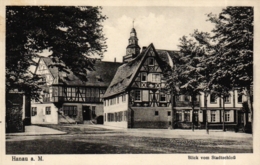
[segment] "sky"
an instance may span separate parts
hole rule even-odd
[[[215,14],[219,14],[224,7],[146,7],[148,6],[131,7],[103,6],[102,13],[109,18],[103,22],[103,31],[107,40],[107,51],[104,55],[103,61],[114,61],[115,57],[117,62],[122,62],[122,58],[126,53],[126,48],[128,44],[128,40],[130,36],[130,32],[133,27],[133,19],[134,21],[134,27],[136,30],[139,41],[139,47],[147,46],[152,43],[153,43],[156,49],[178,50],[179,38],[185,35],[188,36],[196,29],[200,31],[209,32],[214,28],[214,24],[210,23],[207,19],[207,14],[211,13]]]
[[[185,7],[150,6],[152,7],[144,6],[102,6],[102,14],[107,16],[108,18],[102,23],[103,27],[103,32],[106,38],[107,48],[107,52],[105,52],[102,61],[114,61],[116,57],[116,62],[122,62],[122,58],[126,53],[126,48],[128,44],[128,40],[130,36],[130,32],[133,27],[135,28],[139,42],[139,47],[147,46],[153,43],[156,49],[174,50],[178,50],[179,39],[184,35],[189,36],[196,28],[200,31],[209,32],[214,28],[214,24],[206,20],[208,19],[207,14],[211,13],[215,14],[219,14],[224,7]],[[40,55],[47,56],[51,54],[48,50],[44,50]]]

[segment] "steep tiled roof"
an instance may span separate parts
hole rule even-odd
[[[96,63],[94,65],[94,70],[92,71],[87,71],[87,81],[85,82],[81,81],[78,77],[73,74],[71,70],[67,70],[70,72],[65,74],[67,75],[64,78],[64,74],[65,72],[58,71],[58,68],[56,67],[52,67],[51,64],[53,64],[52,59],[48,57],[44,57],[42,58],[46,65],[48,66],[49,70],[54,78],[56,78],[58,77],[61,82],[67,85],[89,86],[99,86],[106,87],[109,85],[113,78],[117,69],[123,63],[110,62],[96,61]]]
[[[118,67],[122,65],[122,63],[114,62],[110,62],[98,61],[96,63],[95,62],[94,71],[88,71],[87,73],[87,77],[88,81],[84,83],[86,84],[84,85],[91,86],[104,86],[108,87],[114,76],[118,68]]]
[[[127,63],[126,63],[119,67],[112,81],[106,91],[104,98],[112,96],[123,92],[128,88],[132,81],[142,62],[144,58],[149,51],[150,49],[154,49],[154,48],[153,44],[150,44],[147,48],[140,53],[137,57]],[[158,62],[160,66],[164,69],[169,66],[166,60],[162,60],[160,57],[157,62]],[[158,53],[159,57],[161,56]]]
[[[157,52],[159,56],[162,60],[166,62],[172,67],[174,66],[171,66],[178,62],[179,61],[175,60],[179,58],[179,51],[167,50],[156,49]]]

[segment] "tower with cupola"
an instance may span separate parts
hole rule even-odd
[[[140,48],[138,44],[138,40],[137,35],[135,28],[132,28],[132,29],[130,33],[130,37],[128,41],[128,46],[126,48],[126,54],[127,55],[123,56],[123,62],[128,62],[135,58],[140,52]]]

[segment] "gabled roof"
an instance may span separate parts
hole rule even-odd
[[[75,75],[73,73],[70,69],[68,69],[68,73],[63,72],[58,70],[58,68],[54,66],[51,66],[53,63],[52,59],[48,57],[42,57],[41,59],[44,61],[53,77],[59,79],[59,83],[65,84],[66,85],[89,86],[93,86],[106,87],[110,84],[117,69],[123,63],[111,62],[96,61],[94,65],[94,70],[92,71],[87,71],[87,81],[82,81]],[[66,75],[65,77],[63,76]]]
[[[130,85],[145,57],[152,48],[157,56],[158,55],[158,57],[157,61],[162,68],[163,70],[167,67],[169,67],[169,66],[166,61],[163,61],[159,56],[156,52],[155,48],[154,48],[153,44],[150,44],[147,48],[140,53],[137,57],[127,63],[126,63],[119,67],[112,81],[107,89],[105,94],[104,94],[103,98],[109,97],[118,94],[123,93]]]

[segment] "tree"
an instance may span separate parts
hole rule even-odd
[[[182,54],[181,63],[179,67],[177,69],[177,75],[180,87],[181,93],[187,95],[191,96],[192,118],[192,129],[194,132],[194,116],[195,102],[197,97],[202,91],[202,84],[205,80],[205,75],[202,74],[205,69],[204,65],[201,65],[204,58],[205,53],[205,49],[199,44],[191,39],[188,39],[187,36],[183,36],[180,40],[180,45],[178,45]]]
[[[46,49],[52,52],[51,57],[55,63],[54,65],[63,71],[70,69],[77,76],[84,81],[86,78],[86,71],[89,69],[93,69],[94,63],[90,56],[97,55],[102,58],[103,53],[106,49],[105,38],[102,32],[102,27],[101,23],[108,17],[101,15],[101,7],[61,7],[39,6],[28,6],[24,7],[16,6],[8,6],[6,9],[6,92],[15,89],[22,91],[34,98],[39,98],[38,94],[40,89],[41,78],[30,71],[29,67],[36,64],[33,58],[38,57],[37,53],[41,52]]]
[[[253,7],[228,7],[224,9],[218,16],[211,14],[208,15],[209,21],[215,24],[215,28],[212,30],[213,34],[212,40],[216,41],[215,48],[215,52],[213,56],[218,63],[216,63],[217,69],[215,72],[216,73],[213,79],[221,79],[225,78],[228,83],[234,86],[239,87],[243,87],[245,94],[247,98],[248,107],[250,111],[251,115],[252,130],[253,132],[253,110],[252,97],[253,75],[253,17]]]

